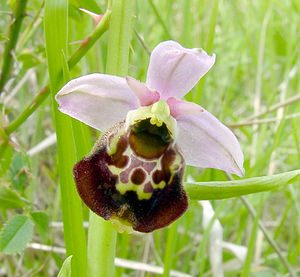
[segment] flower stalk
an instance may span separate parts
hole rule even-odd
[[[132,28],[132,21],[135,7],[134,6],[134,1],[128,0],[114,0],[112,7],[112,17],[109,32],[108,50],[106,72],[112,74],[124,76],[126,75],[128,70],[129,50],[130,36]],[[110,277],[114,277],[114,266],[115,250],[117,238],[117,233],[110,222],[106,222],[97,215],[92,212],[90,214],[90,225],[88,235],[88,276]]]

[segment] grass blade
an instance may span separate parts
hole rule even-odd
[[[56,102],[54,101],[54,97],[62,85],[59,76],[63,69],[64,61],[64,57],[61,53],[67,53],[68,1],[52,0],[48,0],[45,4],[45,27],[46,49],[48,64],[48,69],[50,77],[50,87],[52,96],[53,108],[57,137],[58,156],[62,207],[64,227],[64,235],[67,252],[67,256],[73,255],[72,262],[72,275],[82,277],[86,276],[86,248],[85,235],[83,227],[83,220],[81,202],[77,193],[72,174],[72,168],[76,161],[75,143],[72,134],[72,120],[58,111]]]
[[[209,182],[187,183],[186,182],[185,186],[190,198],[193,200],[203,200],[222,199],[234,197],[260,192],[272,190],[280,188],[282,186],[287,185],[293,182],[296,178],[300,176],[300,170],[292,171],[270,176],[257,177],[253,178],[239,180],[227,181],[217,182],[219,181]]]

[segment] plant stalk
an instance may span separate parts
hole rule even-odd
[[[135,2],[131,0],[114,0],[112,6],[112,16],[111,25],[109,31],[108,51],[107,56],[106,73],[122,76],[126,75],[128,70],[129,50],[130,41]],[[115,250],[117,238],[117,233],[110,222],[106,222],[101,218],[91,212],[90,215],[90,221],[88,235],[88,277],[114,277],[114,268]]]

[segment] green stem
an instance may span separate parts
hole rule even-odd
[[[26,29],[23,31],[18,40],[16,48],[22,50],[27,43],[33,36],[34,32],[35,33],[42,22],[42,15],[41,15],[44,9],[44,0],[42,0],[40,6],[37,11],[36,13],[31,20],[31,22],[30,24],[26,24]]]
[[[89,50],[108,28],[110,19],[111,11],[108,9],[105,13],[102,19],[95,29],[93,33],[89,36],[73,54],[68,61],[68,65],[70,70],[80,61],[82,57],[84,57],[88,50]],[[33,100],[23,111],[12,123],[5,128],[7,135],[9,135],[17,129],[43,102],[48,96],[50,92],[49,90],[49,86],[47,85],[39,91],[39,92]]]
[[[131,25],[133,17],[134,1],[124,0],[114,0],[112,8],[112,16],[111,25],[109,33],[108,49],[107,58],[106,73],[113,74],[121,76],[125,76],[128,71],[129,49],[130,42],[131,36]]]
[[[114,276],[114,267],[115,249],[117,237],[116,231],[112,226],[110,222],[106,222],[101,218],[97,215],[90,211],[89,227],[88,234],[88,272],[87,276],[90,277],[96,276],[103,277],[110,277]]]
[[[249,241],[247,246],[248,250],[247,251],[247,255],[242,268],[241,273],[241,277],[246,277],[250,275],[251,275],[251,265],[255,251],[257,235],[258,233],[258,225],[259,219],[262,213],[264,201],[264,197],[261,193],[259,196],[259,202],[257,212],[255,217],[253,220]]]
[[[164,31],[164,38],[167,39],[171,39],[172,37],[171,33],[170,33],[168,28],[165,23],[158,10],[153,2],[153,0],[149,0],[149,3],[158,21],[161,25]]]
[[[33,100],[23,111],[12,123],[5,128],[5,130],[7,134],[8,135],[12,134],[28,117],[39,107],[48,96],[50,92],[49,90],[49,86],[44,86],[35,97]]]
[[[295,95],[281,102],[275,104],[263,111],[249,117],[244,121],[236,124],[244,124],[251,121],[252,120],[259,118],[269,113],[274,112],[281,108],[288,106],[297,102],[300,101],[300,95],[298,94]]]
[[[271,236],[265,227],[262,221],[258,219],[258,225],[260,229],[271,246],[277,254],[279,258],[288,271],[290,275],[290,276],[295,277],[296,275],[293,269],[287,260],[282,254],[280,249],[276,242]],[[258,217],[256,212],[254,208],[251,204],[247,199],[246,197],[242,196],[239,198],[247,209],[249,213],[254,220]],[[226,174],[228,180],[232,181],[233,179],[231,175],[230,174]],[[300,173],[300,170],[295,170],[297,171],[294,171],[296,174],[297,177],[299,175],[296,173]],[[280,174],[277,175],[278,177]],[[273,175],[273,176],[277,176],[275,175]],[[290,173],[285,173],[288,174]]]
[[[58,158],[61,196],[61,200],[62,214],[64,226],[64,234],[67,256],[72,255],[72,276],[85,277],[87,271],[86,267],[87,259],[85,233],[83,227],[83,216],[80,198],[79,198],[73,178],[72,169],[76,161],[76,155],[75,142],[73,137],[72,120],[67,116],[59,112],[57,108],[57,104],[54,99],[56,93],[61,87],[62,83],[67,81],[68,77],[63,74],[66,62],[63,54],[67,55],[68,14],[68,0],[46,0],[44,22],[45,30],[46,50],[50,80],[50,87],[57,139]],[[62,79],[61,75],[65,76]]]
[[[111,14],[111,10],[108,8],[105,13],[103,17],[97,26],[92,34],[87,37],[81,45],[73,54],[68,61],[68,65],[70,69],[71,70],[81,59],[87,52],[105,32],[108,29],[110,21]]]
[[[142,36],[138,33],[136,29],[134,29],[134,32],[141,45],[143,48],[147,53],[150,58],[151,52],[151,51],[147,45],[146,44]]]
[[[209,30],[208,35],[206,48],[205,50],[210,53],[211,52],[213,51],[214,42],[217,19],[219,8],[219,4],[220,0],[214,0],[212,6],[211,17],[210,15]]]
[[[282,263],[286,268],[288,271],[290,276],[295,277],[296,277],[296,275],[293,269],[287,260],[282,254],[280,249],[276,242],[269,233],[261,220],[259,220],[258,223],[259,228],[260,228],[264,235],[266,239],[277,254]],[[257,214],[254,208],[248,200],[243,196],[241,196],[240,199],[247,209],[253,219],[257,218]]]
[[[8,40],[5,46],[4,52],[3,55],[3,61],[1,74],[0,79],[0,95],[3,90],[5,85],[9,78],[12,67],[13,56],[13,52],[16,45],[20,32],[22,22],[25,15],[27,0],[16,0],[15,3],[15,7],[14,18],[10,26],[9,31]]]
[[[134,10],[134,1],[130,0],[114,0],[112,7],[112,18],[109,33],[108,49],[106,71],[107,73],[116,75],[125,76],[128,70],[129,48],[131,33],[131,26]],[[91,212],[90,217],[90,222],[88,236],[88,277],[114,277],[114,264],[115,250],[117,235],[110,222],[106,222],[102,219]]]
[[[174,222],[168,230],[167,237],[166,248],[164,258],[164,269],[162,277],[166,277],[170,276],[170,273],[172,265],[173,259],[173,255],[175,251],[176,247],[176,241],[177,227],[178,223],[176,222]]]
[[[210,54],[213,50],[215,34],[216,26],[220,0],[214,0],[212,4],[211,16],[210,17],[209,28],[206,46],[205,50]],[[205,82],[205,78],[202,78],[200,82],[197,87],[197,92],[193,100],[194,100],[195,103],[201,103],[201,99],[204,86]]]

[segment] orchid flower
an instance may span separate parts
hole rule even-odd
[[[235,135],[215,117],[199,105],[182,100],[185,94],[191,90],[199,80],[215,63],[215,55],[211,56],[201,49],[187,49],[173,41],[165,41],[156,46],[151,55],[145,84],[130,77],[125,78],[104,74],[91,74],[72,80],[61,89],[56,96],[60,111],[97,129],[104,133],[90,155],[77,163],[74,168],[74,175],[78,191],[82,199],[90,209],[105,219],[120,224],[122,230],[132,229],[142,232],[149,232],[168,225],[183,214],[188,206],[188,199],[182,184],[185,164],[205,168],[216,168],[241,176],[243,175],[243,155]]]

